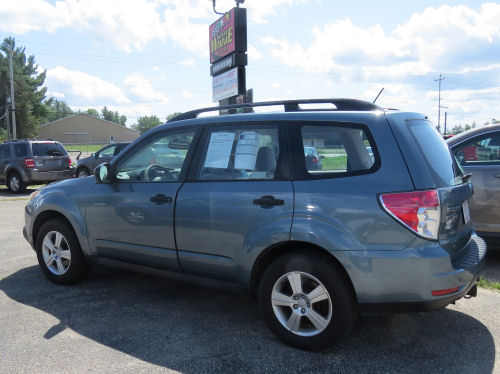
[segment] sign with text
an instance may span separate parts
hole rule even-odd
[[[213,63],[222,58],[236,51],[242,52],[246,52],[247,48],[246,8],[234,8],[226,13],[209,27],[210,57],[210,63]]]
[[[235,68],[226,72],[213,77],[213,102],[217,101],[233,96],[237,96],[239,92],[238,77],[238,67]]]
[[[236,52],[232,54],[225,57],[221,59],[215,63],[210,67],[210,72],[211,76],[214,76],[230,69],[236,66],[245,66],[248,62],[246,53]]]

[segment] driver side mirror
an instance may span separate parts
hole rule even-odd
[[[104,163],[97,166],[94,171],[94,175],[97,182],[97,183],[101,184],[106,183],[110,183],[112,179],[111,176],[111,171],[110,164],[108,163]]]

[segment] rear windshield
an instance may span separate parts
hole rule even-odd
[[[33,156],[62,156],[67,155],[65,148],[59,143],[53,142],[37,142],[32,144]]]
[[[415,139],[432,173],[434,178],[438,185],[443,187],[457,185],[462,183],[460,168],[456,167],[446,142],[430,122],[421,120],[413,120],[407,122],[411,132]]]

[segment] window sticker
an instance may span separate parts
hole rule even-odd
[[[259,147],[260,138],[260,134],[254,131],[245,131],[240,134],[235,154],[235,169],[251,170],[255,169],[256,160]]]
[[[212,133],[211,136],[206,158],[204,167],[219,168],[228,168],[232,148],[235,136],[235,133],[220,132]]]

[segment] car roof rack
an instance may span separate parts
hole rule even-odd
[[[370,102],[355,99],[335,98],[329,98],[325,99],[306,99],[273,101],[249,103],[235,104],[223,106],[210,107],[198,109],[182,113],[166,122],[172,122],[189,119],[197,118],[199,114],[206,112],[236,109],[284,105],[284,112],[317,111],[368,111],[383,110],[382,108]],[[335,109],[324,108],[312,109],[304,109],[300,108],[300,104],[326,104],[334,104]]]

